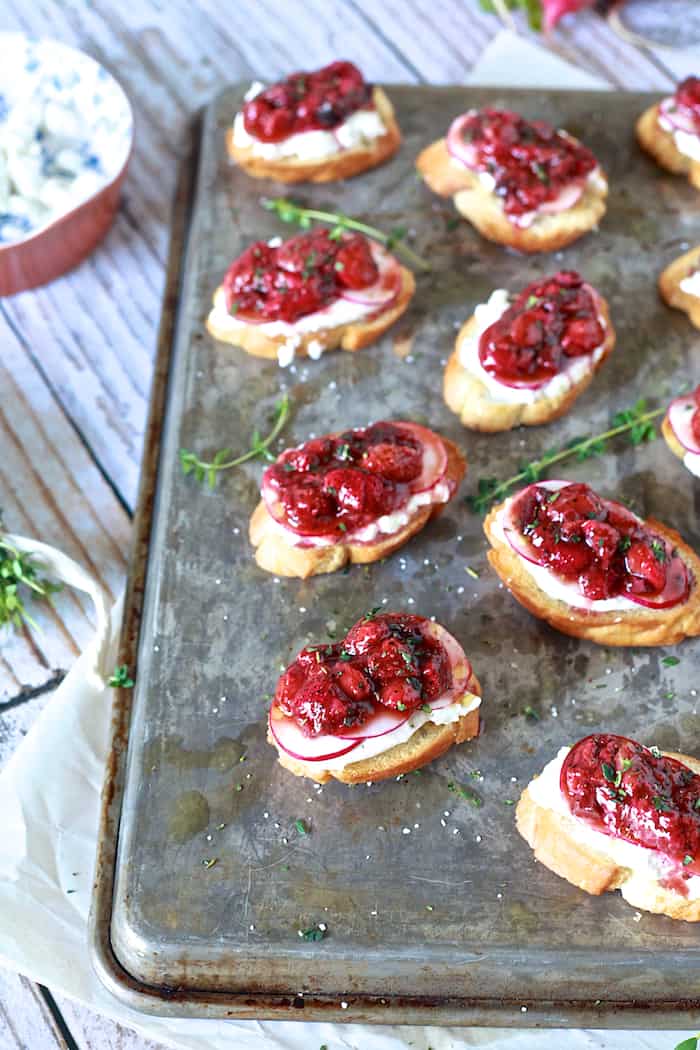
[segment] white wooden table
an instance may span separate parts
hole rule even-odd
[[[136,114],[136,146],[117,223],[99,250],[73,273],[45,288],[0,302],[0,502],[7,529],[55,544],[90,568],[112,597],[123,585],[167,253],[169,208],[188,115],[227,82],[256,77],[268,81],[297,68],[315,68],[339,56],[355,60],[370,79],[391,82],[463,82],[488,41],[502,28],[496,18],[479,12],[475,0],[144,0],[133,3],[99,0],[0,0],[1,28],[50,36],[89,52],[118,77],[129,95]],[[0,643],[0,761],[10,754],[92,633],[92,613],[87,599],[65,590],[51,607],[32,609],[41,630],[16,635]],[[36,1050],[145,1050],[156,1045],[15,975],[0,970],[0,1047]],[[665,90],[674,82],[661,53],[641,52],[618,38],[598,16],[587,14],[568,20],[548,45],[620,88]],[[673,0],[657,0],[658,18],[672,20]]]

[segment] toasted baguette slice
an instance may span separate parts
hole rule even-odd
[[[506,501],[492,509],[485,519],[484,530],[493,548],[487,554],[489,562],[512,595],[531,613],[565,634],[610,646],[653,646],[674,644],[688,637],[700,635],[700,559],[675,531],[652,518],[645,520],[648,527],[675,546],[693,578],[688,600],[675,606],[657,609],[639,606],[631,610],[618,610],[599,612],[576,608],[545,593],[524,566],[524,560],[499,533],[496,527],[497,518]]]
[[[460,419],[463,425],[471,429],[484,432],[498,432],[508,430],[520,425],[538,425],[552,421],[564,415],[589,385],[598,370],[615,347],[616,335],[611,323],[607,302],[599,296],[601,310],[606,326],[606,335],[602,354],[596,362],[591,361],[590,370],[568,388],[552,396],[544,397],[531,403],[512,403],[495,400],[485,383],[476,375],[463,367],[459,359],[459,349],[461,342],[474,334],[477,324],[474,314],[467,320],[458,333],[454,349],[446,365],[443,381],[443,394],[446,404]]]
[[[700,328],[700,297],[681,290],[680,282],[694,269],[700,267],[700,247],[695,247],[682,255],[665,268],[659,276],[658,285],[661,296],[670,307],[682,310],[687,314],[691,322],[696,328]]]
[[[370,758],[351,763],[341,769],[333,770],[315,768],[322,763],[305,763],[294,759],[278,749],[279,763],[295,775],[312,779],[321,784],[333,779],[349,784],[367,783],[391,778],[411,772],[438,758],[453,746],[478,736],[480,717],[478,708],[470,711],[456,722],[445,725],[424,724],[406,741]],[[476,678],[472,677],[469,690],[476,695],[481,696],[480,686]],[[275,746],[274,740],[268,730],[268,742]]]
[[[309,346],[322,349],[321,353],[338,348],[349,351],[359,350],[378,340],[384,333],[406,310],[415,291],[415,282],[412,272],[401,265],[401,286],[397,297],[391,306],[374,314],[370,314],[366,319],[315,331],[299,333],[294,349],[296,356],[309,356]],[[207,331],[216,339],[241,348],[251,355],[268,359],[277,359],[279,350],[289,342],[289,335],[279,335],[271,336],[261,331],[263,325],[248,324],[244,322],[227,323],[228,315],[222,317],[221,307],[224,301],[224,291],[221,285],[214,294],[214,307],[206,322]]]
[[[683,460],[686,454],[686,450],[678,440],[669,422],[668,417],[664,417],[661,426],[662,434],[668,446],[671,450],[679,459]]]
[[[345,179],[382,164],[396,152],[401,144],[402,139],[391,102],[383,90],[375,86],[373,90],[374,105],[386,128],[385,134],[364,145],[340,151],[323,158],[312,160],[290,157],[270,159],[257,156],[251,147],[240,147],[235,145],[232,127],[226,132],[226,146],[229,156],[251,176],[259,178],[271,178],[284,183],[294,183],[307,181],[320,183]]]
[[[407,524],[398,531],[371,543],[342,543],[321,547],[302,547],[290,545],[277,528],[262,499],[251,516],[249,528],[250,543],[256,548],[255,555],[257,564],[263,569],[278,576],[307,578],[314,575],[334,572],[350,564],[366,564],[385,558],[403,545],[426,525],[430,519],[439,515],[447,504],[437,503],[419,508]],[[458,486],[466,473],[467,463],[459,448],[446,438],[441,438],[447,453],[446,476]]]
[[[521,228],[510,222],[503,210],[500,198],[481,183],[476,173],[452,160],[446,146],[445,138],[435,142],[421,152],[416,163],[417,169],[431,189],[441,196],[452,197],[456,208],[485,238],[527,253],[555,251],[571,243],[595,227],[606,211],[607,181],[599,187],[588,182],[581,197],[574,206],[562,212],[539,215],[529,227]]]
[[[594,849],[587,843],[581,843],[577,818],[540,806],[532,796],[528,787],[523,792],[516,808],[516,824],[519,832],[534,851],[536,859],[556,874],[590,894],[595,895],[619,889],[627,902],[636,908],[691,922],[700,921],[700,899],[691,900],[653,880],[636,878],[632,869],[620,866],[604,849]],[[665,752],[666,756],[679,760],[696,773],[700,773],[700,761],[683,753]]]
[[[642,113],[636,124],[637,139],[641,147],[652,156],[659,166],[673,174],[686,175],[693,186],[700,189],[700,162],[694,160],[678,150],[672,133],[662,128],[658,123],[659,105],[656,104]]]

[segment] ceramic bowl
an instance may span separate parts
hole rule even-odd
[[[97,246],[114,220],[132,148],[133,118],[130,104],[121,86],[104,68],[86,54],[49,39],[34,39],[21,34],[0,32],[0,296],[6,296],[47,283],[78,264]]]

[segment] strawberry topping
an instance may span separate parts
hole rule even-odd
[[[700,777],[678,760],[663,756],[655,748],[649,749],[625,737],[609,734],[594,734],[578,742],[567,754],[560,774],[560,787],[574,816],[587,822],[597,831],[658,852],[669,861],[669,871],[663,883],[683,894],[687,894],[687,877],[700,874]]]
[[[674,103],[678,110],[690,119],[698,134],[700,134],[700,78],[695,76],[689,76],[678,85],[674,97]]]
[[[593,601],[622,596],[640,604],[665,608],[687,600],[691,582],[687,567],[672,545],[619,503],[601,498],[586,484],[572,483],[556,488],[535,484],[525,489],[512,500],[507,535],[511,525],[518,531],[517,549],[530,560],[547,568],[570,583],[577,584],[581,594]]]
[[[449,690],[452,684],[452,672],[447,650],[431,631],[431,622],[417,615],[388,613],[377,615],[372,613],[362,619],[349,631],[344,640],[329,644],[311,645],[303,649],[279,679],[273,703],[285,715],[293,719],[306,736],[341,733],[354,726],[360,726],[381,708],[409,714]]]
[[[473,158],[469,166],[474,170],[488,173],[495,181],[495,192],[502,200],[506,215],[515,218],[537,210],[557,199],[564,189],[573,184],[582,184],[598,164],[592,152],[562,131],[558,131],[545,121],[528,121],[515,112],[486,108],[468,114],[461,124],[462,156],[466,153]]]
[[[424,455],[427,443],[439,453],[435,475],[427,480],[430,488],[443,477],[445,464],[442,442],[430,432],[413,424],[381,422],[370,426],[310,440],[298,448],[285,450],[264,473],[262,489],[267,508],[276,520],[302,535],[331,537],[336,541],[405,505],[413,492],[422,489]]]
[[[517,297],[501,317],[483,332],[479,341],[479,358],[483,368],[504,385],[535,387],[543,385],[562,370],[571,359],[589,354],[604,343],[605,332],[600,320],[599,296],[575,271],[561,271],[552,276],[528,285]]]
[[[314,72],[296,72],[279,82],[272,84],[246,103],[243,109],[244,125],[247,133],[264,142],[279,142],[293,134],[316,129],[331,130],[339,125],[360,108],[373,108],[371,85],[367,84],[358,68],[351,62],[337,61]]]
[[[364,236],[356,234],[335,238],[329,231],[319,229],[293,237],[275,248],[263,241],[254,242],[232,263],[223,280],[226,308],[237,317],[250,323],[257,323],[276,320],[292,323],[331,304],[347,290],[358,290],[374,285],[380,275],[369,242]]]

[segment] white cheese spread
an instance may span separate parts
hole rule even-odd
[[[0,242],[16,242],[41,229],[95,195],[117,176],[127,159],[131,143],[132,119],[129,105],[119,85],[90,57],[49,40],[35,41],[17,34],[3,34],[0,53]]]
[[[278,142],[264,142],[249,134],[245,127],[242,111],[236,114],[233,125],[233,141],[236,148],[250,149],[254,156],[270,160],[289,158],[300,160],[321,160],[343,151],[371,144],[386,133],[386,127],[377,109],[359,109],[331,131],[313,129],[293,134]],[[245,96],[247,102],[265,89],[263,84],[255,81]]]
[[[672,135],[677,150],[684,155],[696,161],[700,161],[700,136],[683,130],[677,127],[669,120],[664,111],[674,106],[674,99],[671,97],[666,99],[660,104],[658,112],[658,124],[663,130]]]
[[[679,286],[680,290],[687,294],[698,297],[700,297],[700,269],[693,272],[679,282]]]
[[[700,477],[700,453],[693,453],[689,451],[684,454],[683,462],[687,469],[696,477]]]
[[[314,764],[328,770],[340,770],[351,764],[371,758],[405,742],[426,723],[430,722],[436,725],[452,724],[480,706],[481,698],[471,693],[467,692],[451,704],[429,713],[420,708],[411,715],[407,721],[397,728],[382,736],[366,738],[355,748],[343,755]]]
[[[620,866],[630,870],[632,879],[641,882],[658,882],[671,873],[672,865],[659,852],[595,830],[585,821],[572,815],[569,805],[560,788],[560,775],[564,760],[570,749],[565,747],[546,765],[542,773],[529,784],[528,791],[533,800],[539,806],[565,816],[576,823],[577,828],[576,837],[580,843],[598,851]],[[700,898],[700,876],[692,876],[687,880],[688,898],[692,900]]]
[[[479,304],[474,311],[476,327],[472,334],[462,339],[458,347],[458,359],[463,368],[483,383],[494,401],[512,404],[530,404],[546,398],[558,398],[586,376],[600,359],[604,352],[604,343],[589,354],[576,358],[568,359],[566,367],[544,384],[534,388],[506,386],[482,367],[479,357],[479,340],[485,330],[501,318],[510,305],[510,295],[506,289],[496,289],[486,303]],[[604,318],[600,314],[598,320],[602,327],[606,327]]]

